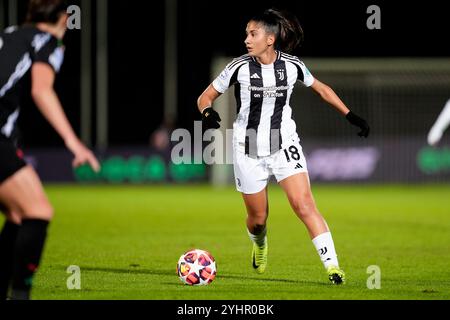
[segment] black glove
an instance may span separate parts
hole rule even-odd
[[[202,121],[204,130],[209,129],[218,129],[220,126],[219,121],[220,123],[221,119],[218,113],[210,107],[208,107],[203,110],[202,115]]]
[[[351,124],[356,126],[360,128],[361,130],[358,134],[358,136],[367,138],[369,134],[370,130],[370,128],[367,122],[363,119],[358,116],[352,112],[350,111],[346,116],[346,118]]]

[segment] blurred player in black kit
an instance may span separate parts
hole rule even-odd
[[[59,99],[53,88],[56,73],[60,70],[64,56],[63,38],[67,29],[67,3],[63,0],[30,0],[28,10],[26,23],[20,27],[9,27],[0,34],[0,206],[7,219],[0,234],[0,299],[6,300],[10,289],[10,299],[26,300],[30,298],[33,277],[39,265],[46,238],[48,225],[53,216],[53,209],[46,196],[41,182],[34,169],[24,162],[22,152],[17,147],[14,135],[22,97],[30,94],[39,110],[61,137],[67,147],[74,155],[73,165],[78,166],[87,162],[95,171],[99,171],[99,163],[91,151],[83,145],[74,132],[64,112]],[[27,78],[31,80],[31,93],[26,91],[24,84]]]

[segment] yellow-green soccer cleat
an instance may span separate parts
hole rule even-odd
[[[266,242],[266,245],[262,247],[257,246],[254,242],[253,246],[252,257],[252,265],[255,271],[260,274],[264,273],[267,265],[268,246]]]
[[[343,270],[336,266],[329,266],[327,269],[328,276],[330,281],[334,284],[339,285],[345,283],[345,274]]]

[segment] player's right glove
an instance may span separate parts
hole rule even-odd
[[[351,124],[356,126],[360,128],[361,130],[358,134],[358,136],[367,138],[369,134],[370,130],[370,128],[367,122],[363,119],[358,116],[352,112],[350,111],[346,116],[346,118]]]
[[[221,122],[221,119],[218,113],[211,107],[208,107],[203,110],[202,115],[202,119],[203,127],[205,130],[210,129],[216,129],[220,128],[220,126],[219,122]]]

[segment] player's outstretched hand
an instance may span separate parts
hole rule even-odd
[[[66,143],[67,148],[74,154],[73,166],[78,167],[82,165],[87,163],[95,172],[100,172],[100,164],[95,156],[81,141],[77,140],[73,140]]]
[[[219,122],[221,122],[221,119],[218,113],[211,107],[208,107],[203,110],[202,115],[202,121],[204,129],[216,129],[220,128],[220,126]]]
[[[360,128],[361,130],[358,134],[358,136],[367,138],[369,134],[370,130],[370,128],[367,122],[363,119],[358,116],[351,111],[346,115],[346,118],[351,124]]]

